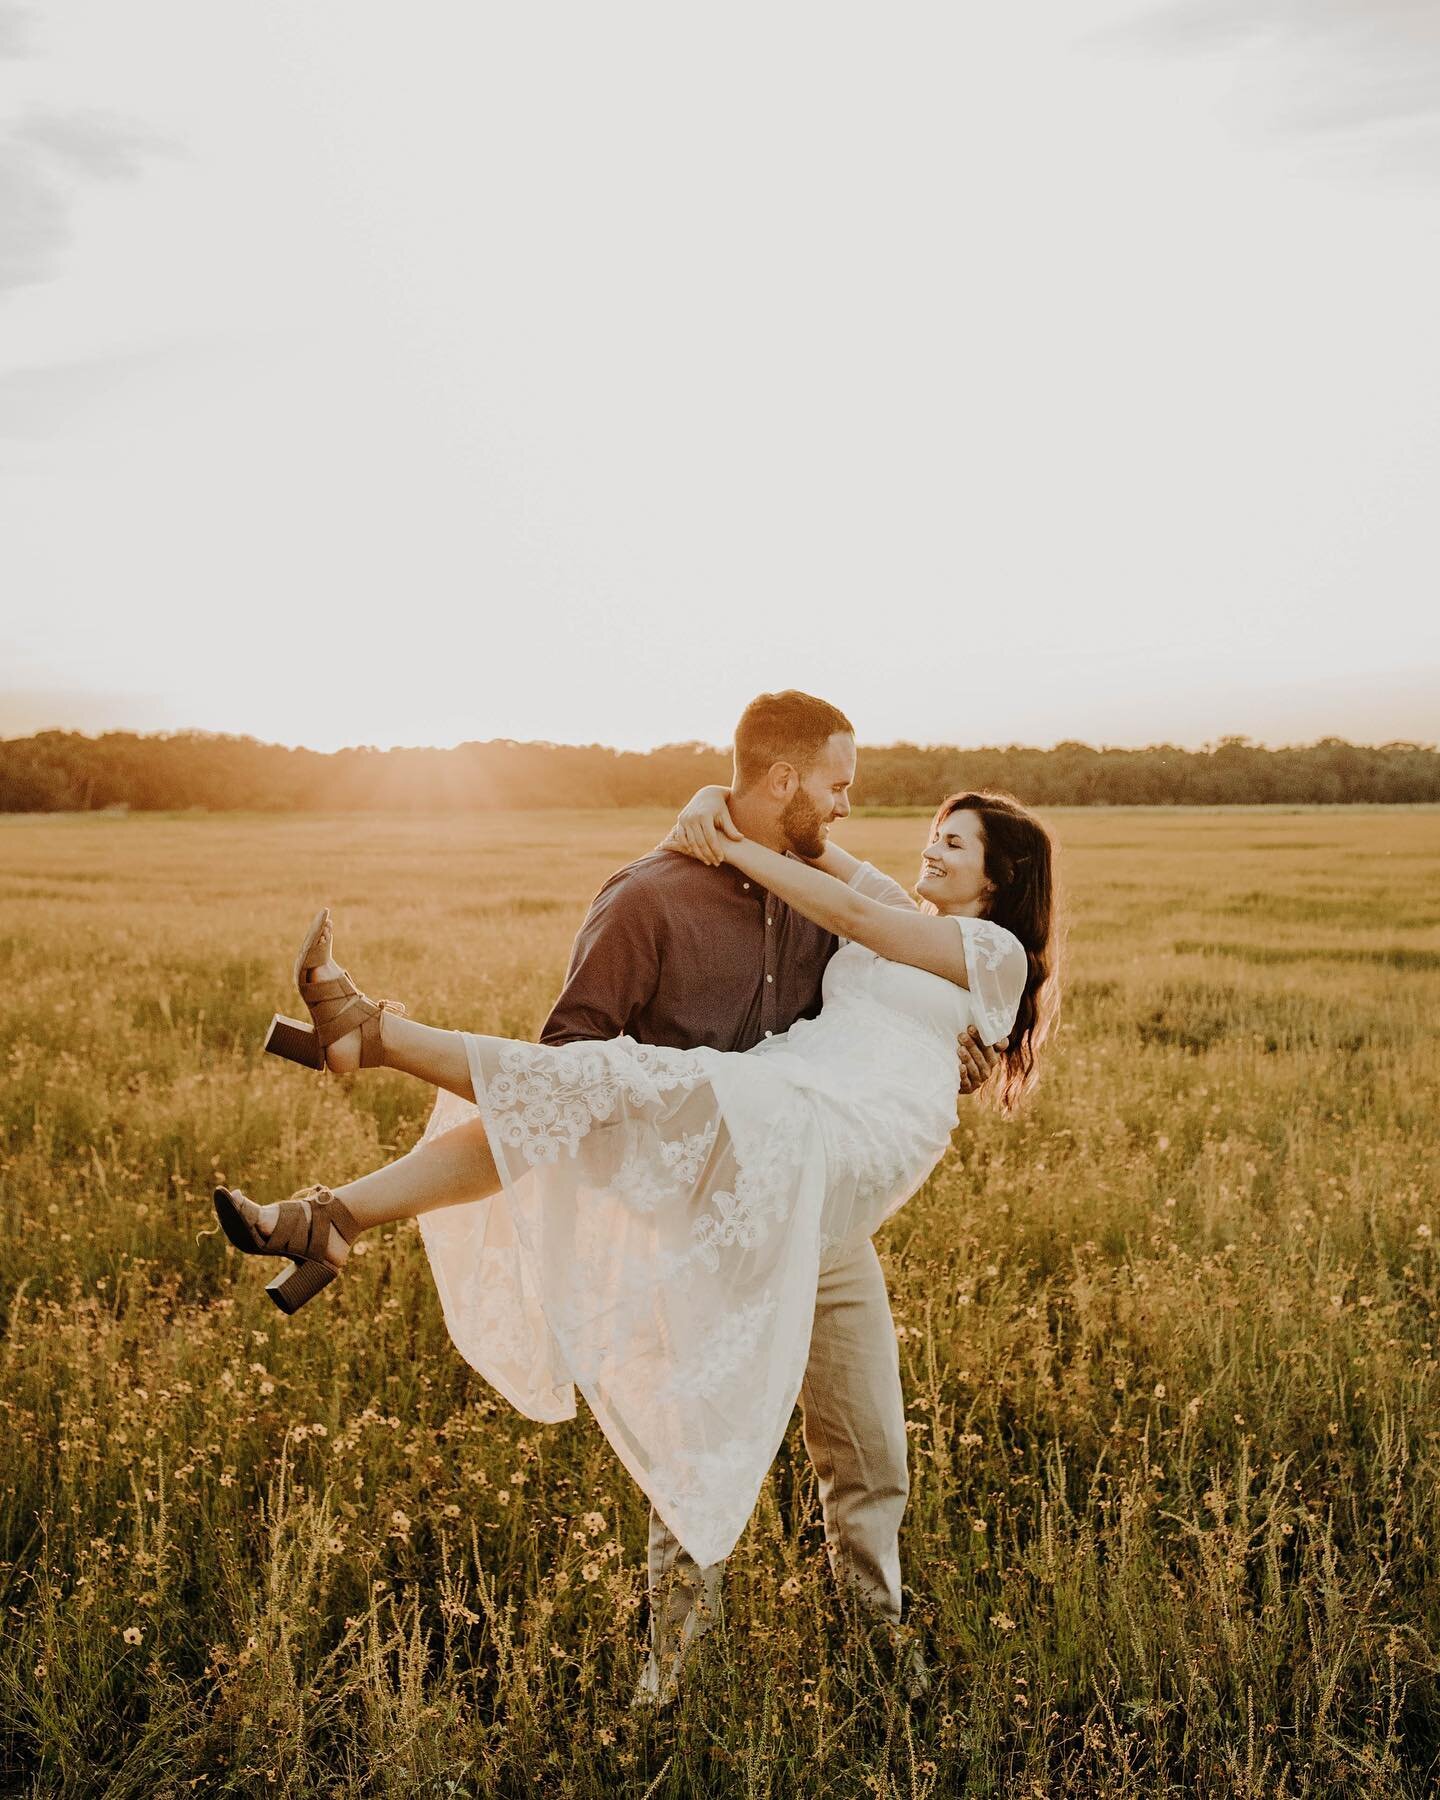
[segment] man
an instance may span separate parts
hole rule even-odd
[[[713,867],[659,848],[611,875],[594,900],[574,944],[566,984],[540,1036],[547,1045],[628,1035],[647,1044],[742,1051],[820,1011],[822,975],[838,941],[727,865]],[[902,1614],[898,1532],[908,1494],[907,1442],[896,1337],[878,1255],[870,1239],[822,1257],[808,1364],[800,1398],[806,1449],[817,1474],[830,1562],[837,1579],[850,1581],[864,1608],[897,1629]],[[752,700],[736,726],[731,814],[742,833],[767,847],[812,859],[821,855],[830,824],[847,816],[857,757],[853,727],[843,713],[823,700],[789,689]],[[719,1616],[723,1563],[699,1569],[651,1507],[649,1535],[650,1654],[635,1700],[668,1703],[690,1644]],[[967,1093],[982,1082],[997,1057],[976,1036],[960,1045]],[[916,1648],[906,1674],[913,1695],[929,1684]]]

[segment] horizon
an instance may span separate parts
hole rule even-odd
[[[98,742],[111,735],[161,741],[188,737],[251,744],[263,749],[303,750],[316,755],[329,756],[364,751],[383,754],[425,751],[443,754],[467,748],[510,744],[518,748],[593,750],[612,754],[647,756],[677,750],[730,755],[734,740],[674,739],[637,748],[591,740],[504,737],[464,739],[451,743],[348,743],[325,749],[307,743],[257,738],[253,734],[185,726],[153,731],[136,731],[122,726],[94,733],[62,726],[10,736],[0,735],[0,744],[19,743],[52,732]],[[1328,745],[1361,750],[1410,749],[1433,753],[1440,747],[1436,741],[1399,737],[1364,741],[1326,733],[1312,739],[1267,742],[1242,734],[1226,734],[1199,744],[1182,744],[1162,739],[1140,744],[1065,738],[1046,743],[1009,740],[970,743],[906,738],[856,741],[858,753],[912,749],[928,753],[951,751],[963,754],[1030,752],[1049,754],[1065,748],[1128,753],[1174,751],[1189,755],[1211,754],[1231,745],[1273,753],[1311,750]]]

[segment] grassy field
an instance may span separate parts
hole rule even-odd
[[[909,1604],[939,1677],[928,1701],[906,1705],[882,1644],[845,1620],[825,1563],[813,1481],[795,1425],[728,1571],[727,1606],[677,1714],[658,1720],[626,1710],[643,1651],[645,1506],[589,1417],[547,1428],[519,1418],[451,1350],[414,1226],[377,1241],[322,1300],[286,1321],[262,1295],[267,1274],[214,1233],[209,1189],[222,1176],[265,1198],[357,1174],[414,1141],[428,1095],[390,1072],[326,1081],[258,1053],[273,1008],[293,1009],[289,961],[317,902],[334,906],[339,955],[363,985],[435,1023],[530,1036],[546,1013],[585,902],[607,872],[661,835],[659,814],[447,820],[68,816],[0,820],[0,1185],[4,1440],[0,1788],[42,1795],[786,1796],[1422,1795],[1440,1770],[1440,1191],[1440,811],[1058,812],[1070,906],[1065,1022],[1038,1095],[1010,1125],[971,1105],[940,1172],[882,1233],[910,1412],[912,1491],[902,1546]],[[852,820],[845,843],[912,880],[923,821]]]

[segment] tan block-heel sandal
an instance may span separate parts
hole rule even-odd
[[[403,1014],[405,1006],[391,1000],[372,1001],[358,989],[346,970],[333,980],[308,980],[309,971],[329,961],[331,945],[331,913],[323,907],[313,920],[294,965],[295,983],[311,1017],[310,1025],[277,1013],[272,1019],[263,1049],[311,1069],[327,1070],[326,1048],[358,1027],[361,1035],[360,1068],[383,1066],[381,1014],[387,1010]]]
[[[229,1241],[243,1253],[288,1257],[291,1263],[267,1284],[266,1291],[281,1310],[290,1315],[321,1291],[341,1272],[349,1247],[360,1230],[351,1212],[323,1185],[280,1203],[276,1226],[267,1236],[258,1229],[259,1207],[239,1190],[219,1186],[213,1193],[218,1220]]]

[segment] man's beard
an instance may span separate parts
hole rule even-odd
[[[812,860],[818,859],[825,851],[825,844],[820,813],[810,796],[802,787],[797,789],[785,806],[780,818],[781,831],[789,847],[796,855]]]

